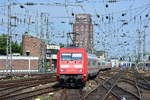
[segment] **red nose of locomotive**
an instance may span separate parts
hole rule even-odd
[[[64,81],[69,80],[84,80],[85,68],[85,63],[84,59],[85,60],[84,56],[85,54],[85,50],[81,49],[82,48],[78,49],[66,49],[62,48],[59,53],[58,56],[57,71],[57,73],[59,77],[59,79]]]
[[[82,61],[61,61],[60,68],[60,73],[65,74],[78,74],[83,72],[83,65]]]

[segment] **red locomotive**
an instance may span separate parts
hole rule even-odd
[[[81,82],[84,83],[88,78],[88,77],[92,76],[96,76],[99,71],[98,61],[99,61],[97,57],[96,56],[87,54],[85,50],[82,48],[61,48],[58,53],[57,56],[57,76],[59,81],[65,83],[77,83]]]

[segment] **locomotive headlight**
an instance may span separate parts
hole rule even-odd
[[[74,65],[75,68],[82,68],[82,65]]]
[[[77,70],[80,72],[82,72],[82,69]]]
[[[59,67],[64,68],[68,68],[70,66],[68,65],[62,65]]]
[[[63,69],[59,70],[62,72],[65,72],[65,70]]]

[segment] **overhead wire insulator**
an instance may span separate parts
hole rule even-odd
[[[25,5],[30,6],[36,5],[37,4],[32,2],[28,2],[26,3],[25,4]]]
[[[100,18],[100,15],[97,14],[97,16],[96,14],[97,18]]]
[[[107,9],[109,7],[107,3],[105,6]]]
[[[124,22],[123,25],[127,25],[128,23],[129,22]]]
[[[106,19],[109,19],[109,16],[106,16]]]
[[[24,6],[22,5],[20,5],[20,8],[24,8]]]
[[[126,14],[127,13],[122,13],[122,16],[125,16]]]
[[[144,25],[144,28],[148,28],[148,25]]]
[[[96,23],[93,25],[98,26],[98,24]]]
[[[74,16],[74,13],[72,13],[72,16]]]
[[[66,23],[63,21],[61,21],[61,23]]]
[[[150,15],[146,14],[145,17],[148,17]]]
[[[107,0],[109,3],[118,2],[121,0]]]

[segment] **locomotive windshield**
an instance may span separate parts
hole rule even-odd
[[[61,58],[63,60],[82,60],[82,54],[80,53],[62,53]]]

